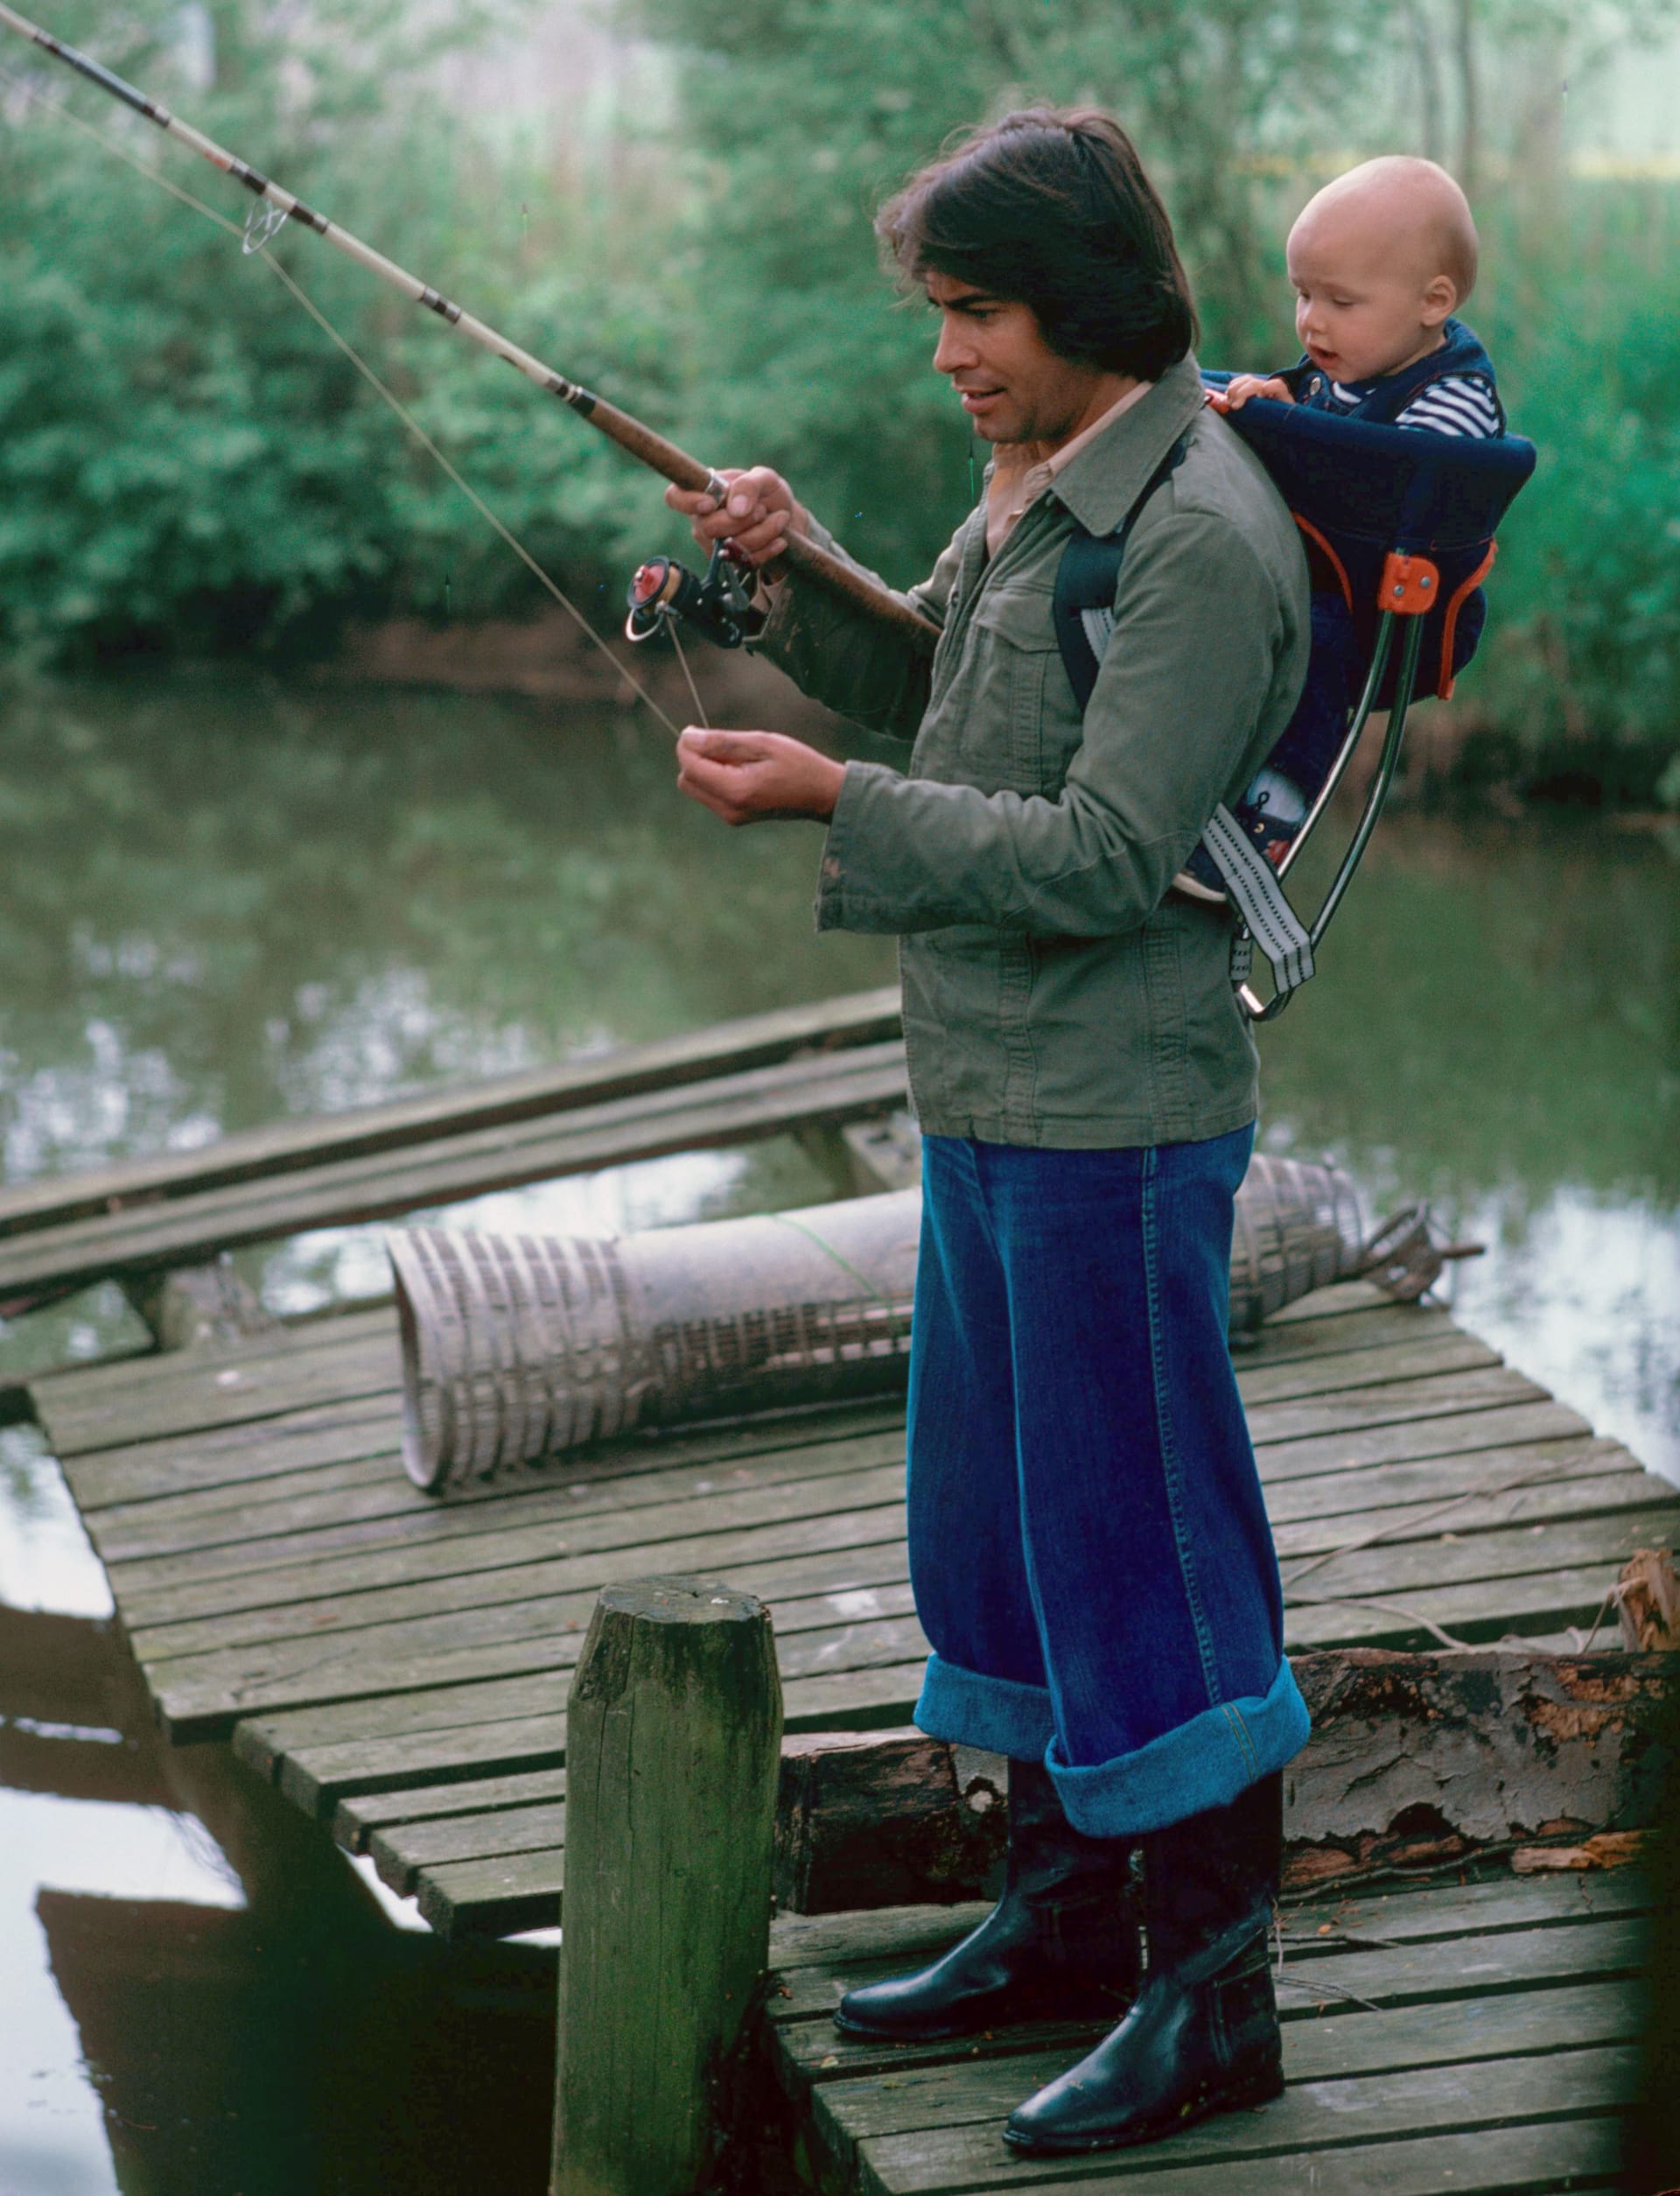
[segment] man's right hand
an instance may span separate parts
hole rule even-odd
[[[709,551],[718,540],[731,539],[755,568],[770,565],[785,554],[789,533],[809,534],[809,515],[794,498],[785,479],[767,467],[723,470],[718,476],[728,484],[728,496],[723,508],[707,493],[668,487],[664,496],[667,505],[690,519],[696,544]]]

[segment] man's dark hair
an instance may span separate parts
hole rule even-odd
[[[1038,107],[1017,111],[974,133],[916,175],[879,211],[876,228],[904,277],[919,283],[935,271],[1032,309],[1048,344],[1064,356],[1152,382],[1188,353],[1199,333],[1194,306],[1167,214],[1124,130],[1101,110]]]

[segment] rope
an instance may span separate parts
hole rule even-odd
[[[150,182],[239,240],[245,254],[260,258],[402,422],[404,427],[610,664],[620,678],[675,739],[681,730],[640,682],[626,668],[584,614],[522,544],[464,478],[414,416],[270,252],[263,237],[231,221],[182,186],[147,165],[112,137],[8,70],[0,69],[0,80],[92,138]],[[698,709],[698,697],[685,659],[682,666]]]

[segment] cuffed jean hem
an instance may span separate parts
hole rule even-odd
[[[1077,1831],[1096,1837],[1136,1836],[1164,1828],[1209,1808],[1228,1806],[1255,1782],[1283,1768],[1306,1743],[1311,1717],[1285,1659],[1267,1695],[1221,1703],[1128,1753],[1092,1766],[1068,1766],[1059,1761],[1054,1742],[1045,1756],[1068,1820]]]
[[[929,1736],[1018,1759],[1042,1761],[1054,1733],[1050,1693],[1045,1688],[984,1675],[945,1660],[934,1652],[929,1656],[921,1692],[913,1717],[916,1726]]]

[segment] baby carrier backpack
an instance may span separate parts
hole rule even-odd
[[[1312,591],[1312,650],[1304,692],[1287,728],[1238,803],[1215,810],[1186,868],[1194,891],[1229,902],[1238,919],[1230,970],[1240,1003],[1254,1020],[1272,1019],[1314,971],[1316,951],[1373,832],[1397,768],[1408,707],[1418,693],[1446,697],[1480,640],[1486,610],[1480,586],[1494,560],[1495,529],[1536,461],[1533,445],[1515,436],[1472,440],[1315,407],[1253,397],[1229,421],[1271,474],[1306,543]],[[1127,538],[1140,510],[1184,458],[1189,431],[1166,455],[1117,530],[1100,537],[1077,529],[1058,567],[1053,613],[1063,663],[1082,710],[1088,702],[1113,627],[1115,595]],[[1284,891],[1284,879],[1331,801],[1374,711],[1388,710],[1389,726],[1360,822],[1314,919],[1304,923]],[[1432,371],[1396,377],[1389,419],[1432,379],[1465,370],[1448,349],[1421,363]],[[1273,994],[1263,1003],[1248,983],[1256,944],[1272,970]],[[1222,389],[1228,375],[1203,374],[1211,392]]]

